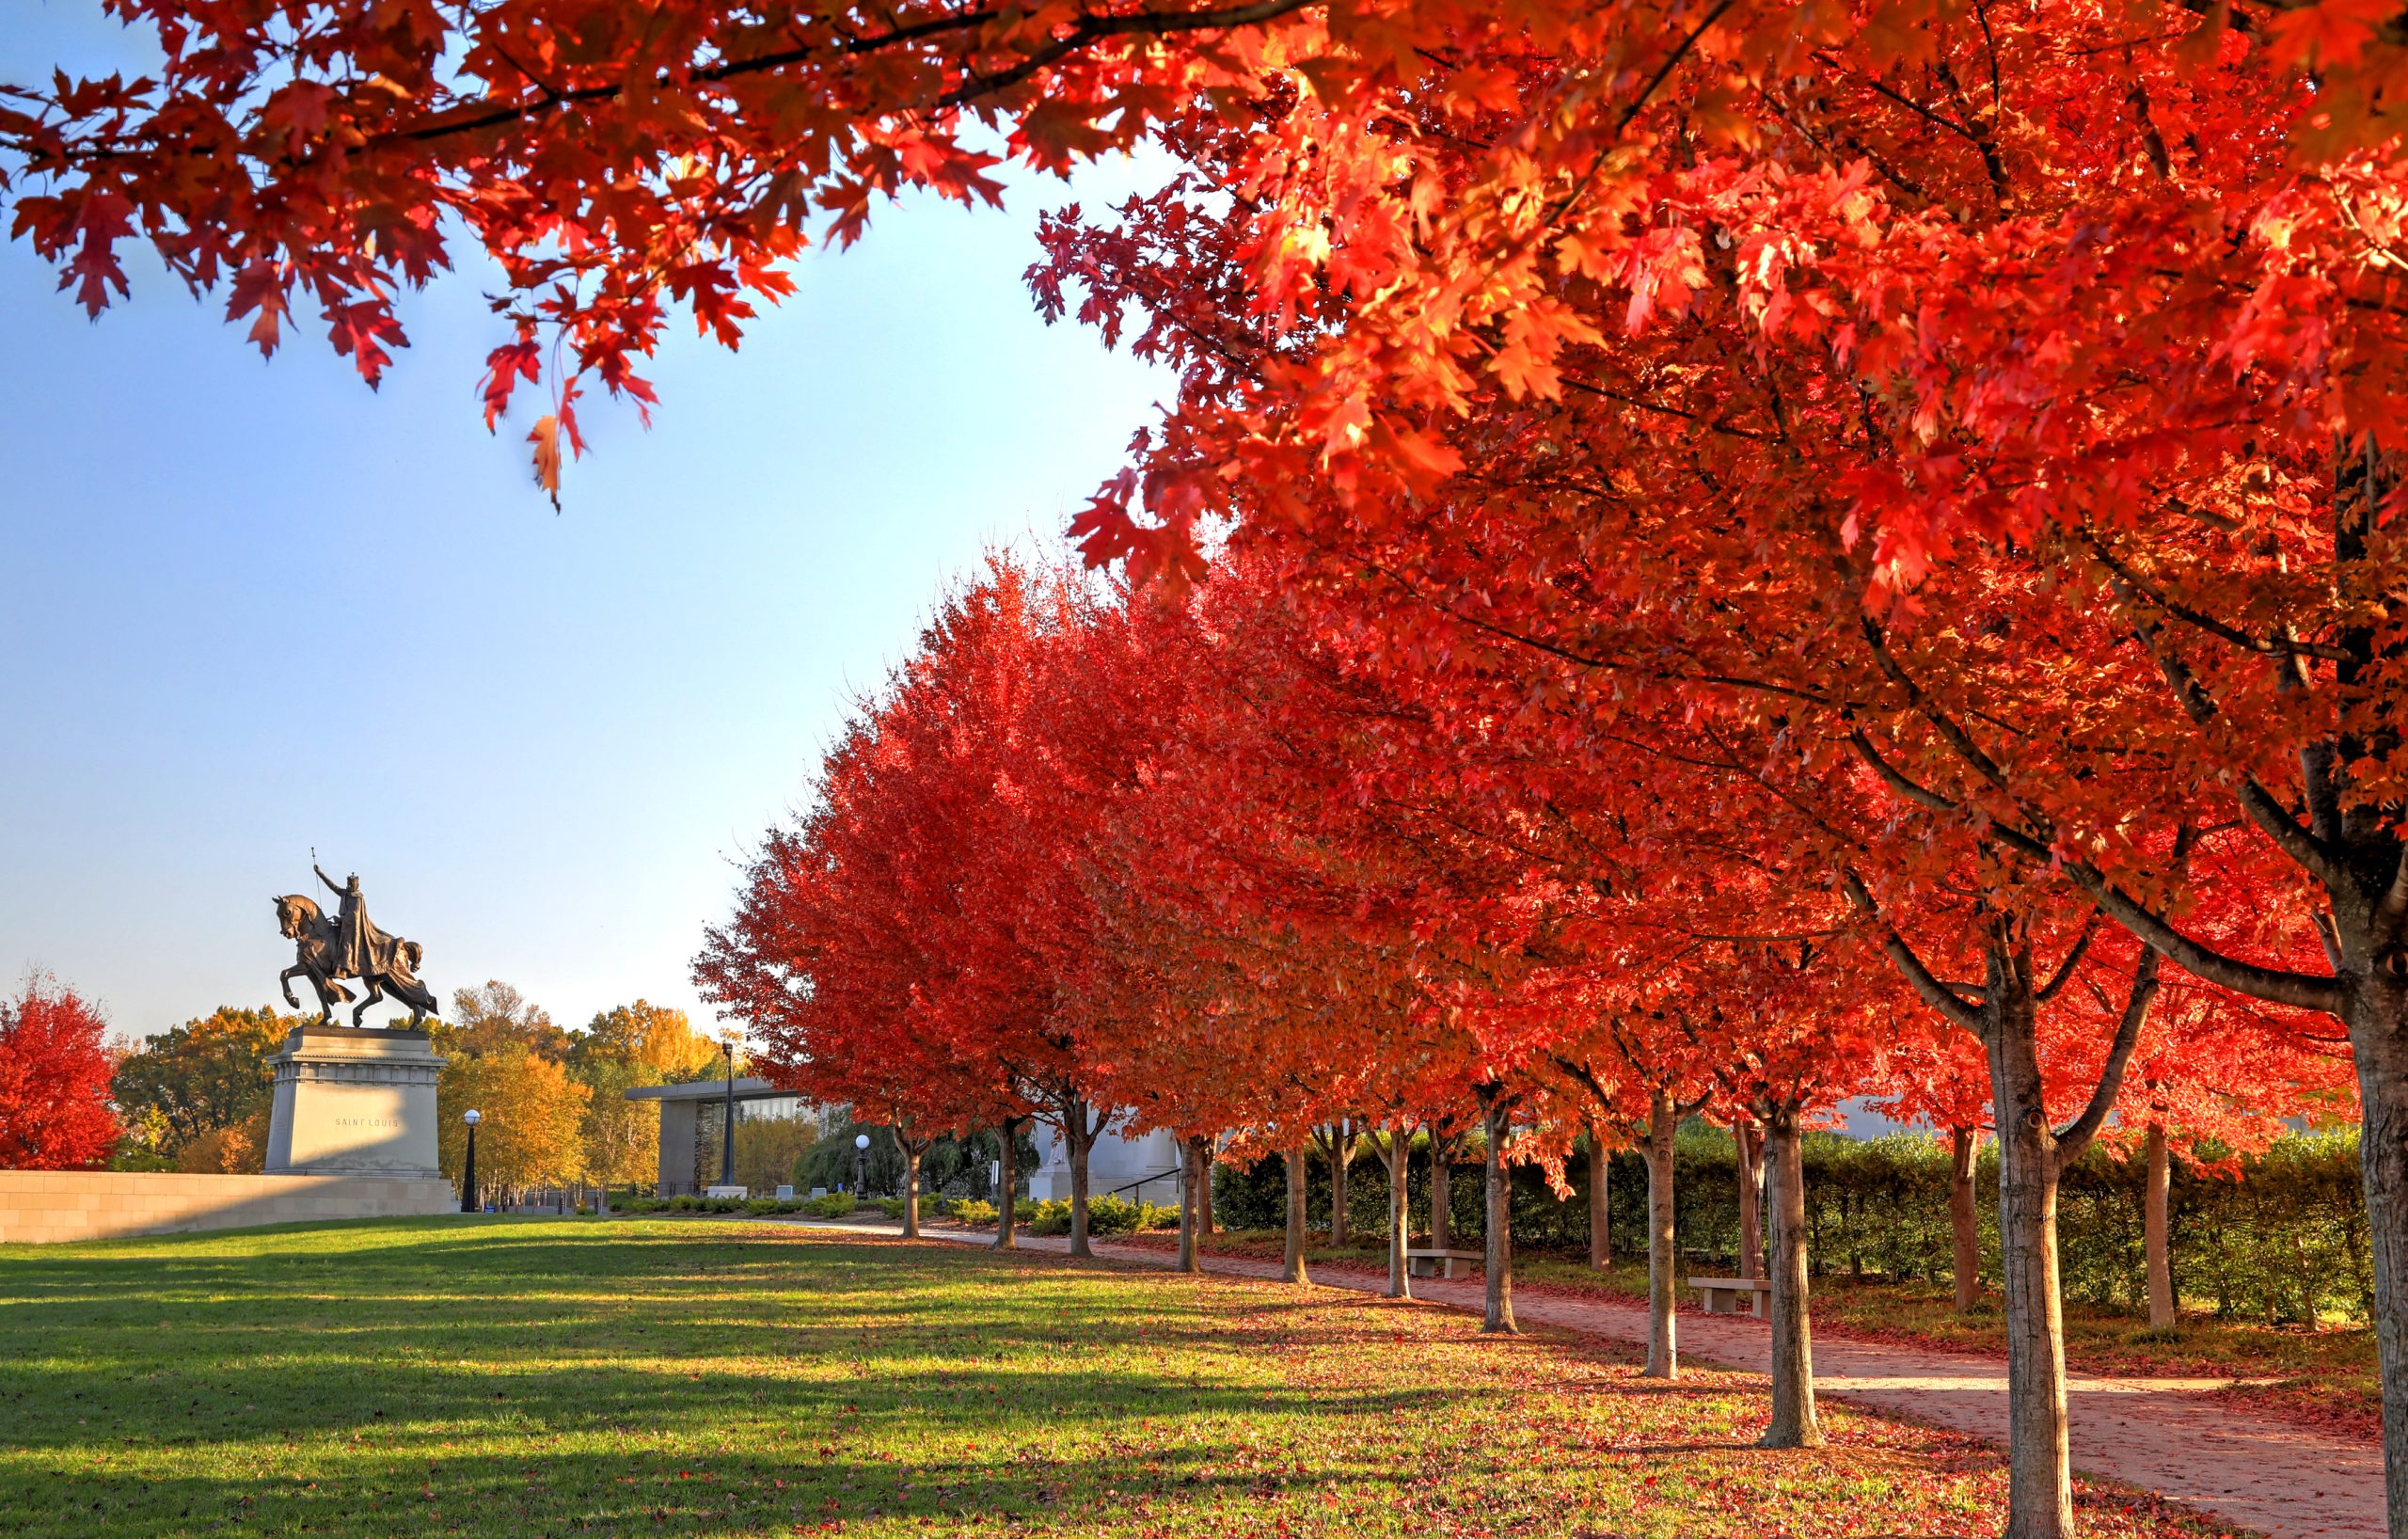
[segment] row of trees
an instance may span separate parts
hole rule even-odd
[[[1388,1166],[1391,1292],[1404,1296],[1408,1154],[1418,1140],[1440,1146],[1427,1230],[1444,1245],[1449,1159],[1483,1163],[1488,1327],[1513,1330],[1510,1166],[1534,1164],[1568,1194],[1580,1160],[1595,1199],[1608,1152],[1636,1147],[1648,1173],[1652,1374],[1675,1376],[1674,1130],[1699,1113],[1735,1129],[1748,1188],[1756,1158],[1768,1162],[1768,1212],[1742,1203],[1743,1256],[1768,1249],[1776,1344],[1774,1444],[1819,1441],[1813,1391],[1802,1133],[1860,1095],[1938,1125],[1954,1154],[1948,1203],[1965,1306],[1977,1277],[1976,1149],[2014,1118],[2047,1158],[2001,1139],[1999,1232],[2024,1451],[2059,1477],[2065,1457],[2054,1206],[2058,1179],[2094,1138],[2115,1139],[2147,1169],[2152,1307],[2173,1319],[2164,1191],[2177,1158],[2227,1163],[2278,1133],[2281,1117],[2353,1110],[2349,1054],[2313,1023],[2177,974],[2088,903],[2004,881],[1974,860],[1887,874],[1876,865],[1885,787],[1846,757],[1818,764],[1820,798],[1781,794],[1763,769],[1799,751],[1735,743],[1765,723],[1621,703],[1598,732],[1594,699],[1507,700],[1485,680],[1449,702],[1425,669],[1388,671],[1348,622],[1356,595],[1324,600],[1270,543],[1233,545],[1202,589],[1129,591],[1003,558],[944,602],[915,653],[857,713],[799,824],[769,831],[730,921],[711,930],[696,974],[707,995],[750,1023],[763,1069],[893,1126],[908,1159],[948,1129],[1051,1123],[1069,1154],[1072,1250],[1085,1253],[1085,1154],[1106,1127],[1170,1130],[1196,1158],[1278,1153],[1288,1166],[1288,1277],[1305,1281],[1306,1168],[1364,1154]],[[1983,1020],[1972,1001],[2020,992],[2013,1019]],[[1952,1013],[1916,988],[1937,967],[1951,982]],[[2193,926],[2257,922],[2197,900]],[[1192,1212],[1181,1263],[1196,1265]]]
[[[473,241],[509,289],[483,393],[489,423],[531,380],[551,394],[529,436],[555,494],[585,388],[652,400],[638,369],[677,309],[730,344],[808,239],[853,240],[879,197],[909,185],[991,199],[994,144],[1041,168],[1149,141],[1181,169],[1106,219],[1049,219],[1036,296],[1176,367],[1177,399],[1077,525],[1088,553],[1179,589],[1227,542],[1212,591],[1176,612],[1101,604],[1065,578],[1006,573],[951,605],[922,656],[833,759],[813,819],[770,840],[744,907],[702,961],[715,989],[788,1036],[799,1066],[846,1012],[880,1019],[895,1051],[859,1097],[909,1125],[1057,1117],[1078,1169],[1107,1105],[1187,1134],[1233,1125],[1291,1152],[1331,1118],[1482,1121],[1492,1157],[1557,1158],[1582,1123],[1658,1148],[1691,1103],[1760,1124],[1773,1172],[1777,1441],[1814,1438],[1795,1201],[1798,1126],[1836,1095],[1875,1084],[1967,1145],[1986,1116],[1999,1141],[2015,1440],[2010,1532],[2069,1530],[2051,1227],[2065,1164],[2109,1126],[2184,1134],[2349,1058],[2360,1102],[2394,1532],[2408,1525],[2408,915],[2399,393],[2408,368],[2408,180],[2399,135],[2408,33],[2364,0],[2248,0],[2184,8],[2072,0],[1589,0],[817,6],[667,0],[633,28],[611,0],[505,0],[466,8],[144,0],[165,69],[13,91],[0,116],[17,225],[95,311],[127,284],[119,247],[136,237],[273,348],[301,301],[372,381],[402,341],[397,298]],[[1510,1319],[1503,1252],[1491,1257],[1492,1324]],[[1656,1361],[1672,1371],[1663,1274]]]

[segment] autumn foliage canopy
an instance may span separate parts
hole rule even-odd
[[[2069,1529],[2051,1223],[2062,1169],[2099,1136],[2236,1140],[2292,1106],[2360,1111],[2379,1313],[2408,1313],[2408,753],[2401,394],[2408,389],[2408,30],[2395,0],[1679,0],[901,6],[110,0],[165,63],[0,96],[12,223],[95,313],[126,292],[135,241],[269,350],[308,323],[375,382],[403,343],[400,299],[473,249],[503,275],[482,398],[488,425],[535,389],[535,473],[556,498],[588,389],[654,404],[643,362],[672,324],[735,344],[810,241],[848,244],[898,190],[992,202],[1006,158],[1044,169],[1149,144],[1177,172],[1117,209],[1048,214],[1032,297],[1176,371],[1175,399],[1071,526],[1086,559],[1128,584],[1006,563],[957,595],[831,757],[807,817],[770,834],[699,972],[793,1075],[919,1126],[1051,1119],[1074,1156],[1114,1119],[1289,1150],[1335,1116],[1452,1131],[1478,1113],[1493,1150],[1560,1169],[1577,1130],[1657,1139],[1682,1109],[1762,1122],[1778,1167],[1798,1126],[1857,1094],[1999,1142],[2016,1411],[2015,1533]],[[2393,1526],[2408,1528],[2408,1341],[2384,1338]],[[1776,1428],[1814,1436],[1776,1366]]]

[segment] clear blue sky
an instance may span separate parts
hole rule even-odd
[[[665,401],[649,434],[615,412],[591,414],[598,452],[571,468],[561,516],[531,486],[523,437],[535,400],[488,437],[472,400],[483,352],[498,340],[472,272],[419,295],[405,314],[414,342],[375,394],[306,332],[264,364],[213,306],[137,266],[133,298],[90,325],[21,242],[0,246],[0,984],[39,966],[102,1002],[119,1030],[147,1035],[223,1004],[264,1003],[292,950],[275,932],[270,895],[312,889],[310,847],[336,878],[359,871],[373,918],[425,945],[424,975],[439,994],[492,977],[514,983],[567,1025],[637,995],[698,1010],[687,972],[704,926],[728,911],[739,857],[795,805],[851,701],[907,651],[939,590],[998,542],[1048,549],[1169,386],[1075,326],[1044,327],[1020,285],[1037,214],[1078,195],[1091,205],[1137,180],[1121,165],[1099,168],[1076,187],[1022,179],[1003,214],[915,203],[890,210],[854,251],[805,262],[800,290],[733,354],[681,337],[651,371]],[[0,81],[142,61],[91,0],[16,0],[0,36]]]

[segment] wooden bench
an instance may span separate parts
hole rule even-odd
[[[1482,1252],[1452,1249],[1424,1248],[1408,1248],[1405,1252],[1407,1274],[1411,1277],[1443,1277],[1449,1278],[1455,1277],[1458,1262],[1468,1264],[1481,1262],[1484,1260]]]
[[[1687,1285],[1699,1293],[1703,1310],[1709,1313],[1732,1313],[1748,1312],[1758,1318],[1765,1317],[1768,1309],[1769,1280],[1723,1277],[1693,1277],[1687,1279]]]

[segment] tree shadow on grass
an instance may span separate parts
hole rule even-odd
[[[1164,1406],[1199,1414],[1368,1416],[1451,1404],[1465,1396],[1430,1388],[1349,1395],[1214,1370],[1194,1348],[1237,1359],[1259,1345],[1250,1333],[1204,1314],[1130,1310],[1063,1273],[888,1250],[870,1266],[840,1246],[748,1246],[635,1234],[535,1235],[446,1231],[434,1250],[330,1257],[267,1241],[254,1256],[181,1259],[172,1246],[134,1288],[119,1261],[71,1258],[0,1271],[0,1399],[19,1411],[10,1439],[22,1452],[133,1444],[192,1445],[372,1429],[381,1439],[436,1441],[457,1428],[533,1421],[547,1429],[676,1427],[698,1403],[742,1397],[800,1426],[863,1412],[978,1426],[1001,1408],[1064,1425],[1105,1423]],[[1314,1345],[1354,1345],[1355,1331],[1312,1333]]]
[[[971,1515],[1009,1521],[1060,1518],[1088,1508],[1117,1510],[1133,1486],[1143,1486],[1161,1518],[1180,1508],[1224,1509],[1235,1516],[1266,1489],[1245,1445],[1199,1443],[1160,1452],[1150,1479],[1119,1453],[994,1463],[955,1459],[903,1465],[832,1461],[810,1444],[739,1447],[705,1457],[631,1452],[516,1452],[433,1458],[399,1452],[354,1452],[336,1462],[298,1453],[291,1470],[250,1473],[196,1469],[139,1480],[112,1480],[60,1466],[42,1479],[0,1478],[0,1529],[24,1539],[63,1539],[106,1533],[114,1539],[149,1539],[228,1528],[243,1531],[386,1534],[453,1531],[515,1535],[600,1531],[652,1533],[782,1532],[834,1520],[948,1518]],[[1316,1472],[1389,1497],[1404,1483],[1397,1473],[1366,1466]]]
[[[1396,1304],[1323,1291],[1297,1298],[1234,1282],[1188,1292],[1054,1260],[832,1237],[471,1219],[405,1233],[311,1230],[173,1244],[96,1253],[0,1258],[0,1532],[32,1536],[196,1534],[225,1530],[335,1533],[779,1533],[871,1515],[947,1523],[973,1513],[1050,1528],[1091,1508],[1118,1521],[1124,1498],[1139,1491],[1161,1520],[1239,1532],[1259,1528],[1261,1503],[1333,1482],[1377,1507],[1491,1445],[1460,1438],[1497,1411],[1495,1370],[1521,1382],[1522,1355],[1604,1357],[1576,1337],[1477,1338],[1458,1320],[1459,1367],[1391,1371]],[[1550,1376],[1554,1391],[1728,1396],[1728,1386]],[[1304,1350],[1338,1352],[1351,1381],[1318,1378]]]

